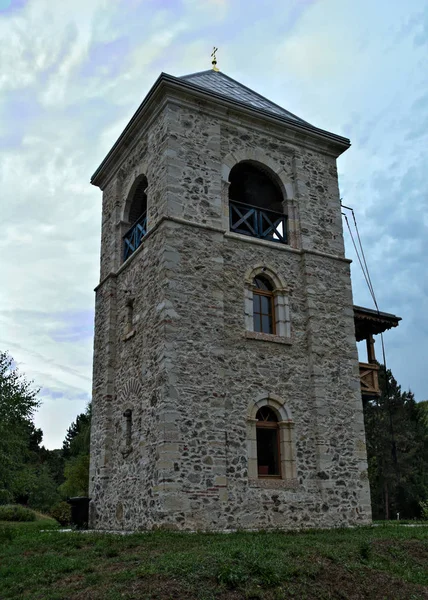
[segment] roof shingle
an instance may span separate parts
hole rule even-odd
[[[227,98],[235,100],[254,108],[260,109],[276,115],[282,116],[300,123],[309,124],[300,118],[262,96],[221,72],[210,69],[210,70],[195,73],[179,77],[179,79],[186,81],[196,86],[203,88],[221,95]]]

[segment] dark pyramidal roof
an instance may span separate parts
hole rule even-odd
[[[179,77],[176,77],[162,72],[123,131],[101,164],[92,176],[91,181],[94,185],[100,185],[101,178],[111,161],[115,160],[125,140],[132,138],[136,127],[140,126],[144,117],[159,91],[165,86],[175,89],[179,88],[186,89],[191,93],[208,96],[219,101],[222,99],[237,107],[253,110],[266,117],[274,118],[287,123],[304,132],[315,134],[318,138],[322,138],[331,144],[332,151],[338,156],[351,145],[348,139],[318,128],[314,126],[221,72],[212,69]]]
[[[179,77],[179,79],[186,81],[194,85],[242,103],[254,108],[260,109],[279,116],[294,120],[298,123],[309,124],[300,118],[262,96],[221,72],[212,69],[195,73]]]

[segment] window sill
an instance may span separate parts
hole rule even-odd
[[[283,344],[288,345],[292,345],[292,340],[288,337],[284,337],[276,335],[263,333],[259,332],[246,331],[244,335],[246,339],[250,339]]]
[[[249,486],[252,487],[266,489],[298,489],[298,480],[294,479],[268,478],[261,477],[263,478],[249,479]]]
[[[136,334],[136,330],[134,329],[133,329],[127,333],[122,339],[124,341],[126,341],[132,338]]]

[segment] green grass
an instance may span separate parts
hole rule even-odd
[[[7,600],[15,598],[53,600],[67,599],[106,600],[141,598],[164,600],[168,598],[188,599],[253,598],[276,600],[294,598],[311,600],[361,598],[417,600],[428,597],[428,527],[409,528],[386,525],[382,527],[296,533],[268,533],[192,534],[165,532],[142,533],[125,536],[74,532],[61,534],[54,522],[46,520],[18,524],[0,523],[0,599]]]

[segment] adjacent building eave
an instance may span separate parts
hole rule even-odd
[[[299,122],[293,119],[273,114],[260,108],[251,107],[244,103],[224,96],[181,79],[162,72],[109,152],[91,177],[91,181],[93,185],[101,186],[105,173],[109,171],[119,153],[130,143],[136,129],[140,126],[142,121],[150,112],[153,108],[153,103],[158,96],[169,90],[177,92],[186,92],[194,97],[208,101],[214,101],[217,106],[219,105],[261,118],[266,121],[285,127],[296,132],[324,142],[329,145],[336,157],[350,147],[350,140],[343,137],[315,127],[305,122]]]
[[[376,335],[398,326],[401,317],[388,313],[382,312],[376,310],[358,306],[354,306],[354,311],[355,331],[357,342],[366,339],[371,335]]]

